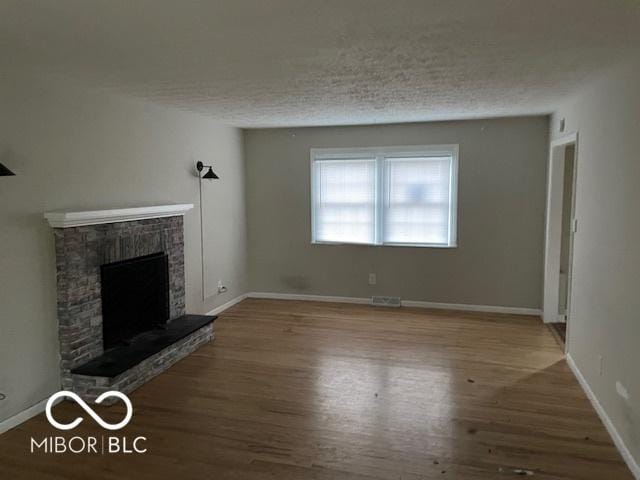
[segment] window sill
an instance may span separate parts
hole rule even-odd
[[[353,246],[376,247],[394,247],[417,248],[453,249],[459,248],[457,244],[448,245],[438,244],[416,244],[394,243],[376,244],[366,243],[344,242],[315,241],[312,241],[311,245],[343,246]]]

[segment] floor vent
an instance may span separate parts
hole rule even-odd
[[[375,296],[373,296],[371,300],[371,304],[375,306],[396,307],[401,307],[401,301],[400,297]]]

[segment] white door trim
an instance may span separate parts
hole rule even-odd
[[[575,207],[578,149],[578,133],[574,132],[553,140],[550,144],[548,167],[545,238],[544,275],[543,312],[543,319],[545,323],[565,321],[558,316],[560,273],[560,249],[561,237],[560,233],[562,217],[562,203],[564,172],[564,160],[565,146],[574,145],[574,165],[572,182],[573,186],[572,211],[575,217]],[[570,265],[568,289],[567,318],[570,314],[571,296],[571,279],[572,247],[570,253]],[[567,343],[569,337],[567,331]]]

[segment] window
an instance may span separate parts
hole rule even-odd
[[[318,241],[356,243],[375,243],[376,191],[376,158],[368,159],[348,159],[324,160],[316,162],[317,190],[316,215],[318,219],[315,240]]]
[[[351,149],[311,149],[312,212],[312,243],[339,243],[408,246],[452,247],[456,245],[456,208],[458,145],[453,145],[437,146],[359,148]]]

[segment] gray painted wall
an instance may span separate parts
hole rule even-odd
[[[42,216],[46,210],[93,209],[175,203],[193,203],[197,207],[185,216],[186,309],[193,313],[205,312],[247,291],[242,135],[239,130],[217,124],[206,118],[102,93],[29,78],[2,77],[0,81],[0,161],[16,172],[17,177],[0,177],[0,391],[8,397],[0,403],[0,421],[40,401],[59,388],[54,241],[52,230]],[[225,281],[230,291],[202,300],[198,184],[192,170],[195,160],[213,163],[222,180],[204,185],[206,288],[208,294],[214,292],[218,278]]]
[[[559,119],[566,118],[566,132],[578,132],[576,203],[577,232],[574,239],[573,271],[568,345],[570,354],[636,460],[640,462],[640,349],[637,344],[640,336],[640,213],[640,88],[640,64],[624,66],[593,82],[559,109],[552,119],[553,137],[563,136],[558,131]],[[627,387],[630,398],[629,402],[615,392],[617,380]],[[603,355],[603,372],[599,373],[599,355]]]
[[[537,308],[541,306],[545,199],[549,120],[547,116],[469,121],[371,126],[246,130],[244,136],[247,177],[250,286],[251,291],[366,297],[373,295],[396,295],[408,300]],[[458,249],[390,247],[310,245],[310,148],[440,144],[460,144],[458,223]],[[368,286],[369,272],[377,274],[377,286]]]

